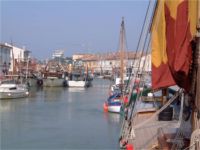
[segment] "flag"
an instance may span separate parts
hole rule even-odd
[[[152,33],[152,83],[153,89],[163,88],[172,85],[176,84],[185,89],[189,91],[190,83],[190,79],[189,72],[192,59],[192,47],[191,43],[195,34],[196,30],[197,12],[197,0],[159,0],[157,6],[153,22]]]

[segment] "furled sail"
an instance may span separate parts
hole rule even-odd
[[[194,36],[196,32],[197,10],[197,0],[159,0],[156,8],[155,15],[153,22],[152,31],[152,83],[153,89],[164,88],[176,84],[188,91],[190,86],[190,66],[192,62],[192,41]]]

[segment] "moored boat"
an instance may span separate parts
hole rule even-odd
[[[108,101],[104,102],[104,110],[109,112],[116,113],[120,113],[121,109],[122,102],[122,98],[120,93],[116,93],[112,95],[106,100]]]
[[[65,72],[63,67],[57,62],[52,60],[51,62],[50,60],[44,69],[41,73],[42,74],[41,77],[38,77],[37,82],[38,86],[49,87],[60,87],[67,86],[67,79],[66,77],[67,73]]]
[[[0,99],[13,99],[27,97],[29,94],[29,92],[25,84],[17,84],[13,81],[2,81],[0,85]]]
[[[62,78],[55,77],[49,76],[45,78],[43,78],[43,86],[46,87],[57,87],[66,86],[67,85],[67,81],[66,81]]]
[[[77,81],[69,80],[68,82],[68,86],[71,87],[87,87],[88,85],[88,81]]]
[[[88,80],[86,76],[84,76],[79,73],[74,73],[70,74],[70,76],[68,82],[68,87],[88,87],[91,81]]]
[[[120,113],[122,104],[123,102],[125,92],[124,91],[124,86],[125,84],[124,79],[125,81],[124,74],[125,67],[124,64],[124,57],[125,59],[124,53],[126,48],[125,43],[126,45],[125,36],[125,29],[124,18],[122,18],[121,26],[120,31],[120,42],[119,46],[120,56],[120,77],[115,79],[116,80],[114,85],[112,85],[110,90],[109,95],[111,95],[104,104],[104,108],[104,110],[108,110],[108,112]],[[107,106],[107,109],[105,109],[106,108]]]

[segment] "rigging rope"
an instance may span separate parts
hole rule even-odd
[[[142,70],[140,70],[140,64],[141,66],[142,58],[143,54],[144,56],[145,46],[147,46],[146,49],[146,56],[144,57],[147,57],[148,49],[149,51],[150,41],[150,36],[149,32],[146,32],[145,37],[144,43],[142,47],[142,53],[139,61],[139,65],[137,66],[139,66],[135,75],[133,79],[134,79],[134,83],[136,82],[138,73],[140,72],[138,71],[141,71],[141,74],[143,75],[144,69],[144,64],[146,64],[146,58],[143,65]],[[151,14],[150,6],[155,8],[154,9],[154,11],[157,3],[152,2],[154,1],[149,1],[148,9],[147,10],[147,14]],[[149,30],[151,26],[150,22],[148,22],[148,20],[147,15],[145,16],[144,27],[145,27],[146,25]],[[131,92],[129,94],[129,101],[130,99],[132,94],[134,89],[135,88],[131,87]],[[138,89],[141,85],[141,79],[143,79],[143,76],[142,75],[141,77],[141,78],[138,85],[137,86]],[[131,115],[131,119],[133,114],[134,108],[134,103],[131,110],[131,114],[130,117]],[[136,100],[140,97],[140,93],[138,93]],[[152,19],[153,19],[153,13],[152,16],[149,17]],[[143,82],[142,87],[144,87],[144,83]],[[151,6],[152,5],[154,6]],[[143,29],[144,31],[144,28]]]
[[[130,72],[127,84],[126,85],[125,92],[127,90],[131,77],[131,75],[133,71],[132,71],[134,68],[135,61],[139,50],[140,44],[141,46],[141,41],[144,30],[144,26],[145,27],[148,14],[150,7],[151,1],[149,1],[147,10],[145,16],[141,31],[139,39],[137,45],[135,54],[133,60],[131,72]]]
[[[140,45],[142,40],[142,37],[145,33],[145,40],[143,44],[142,53],[140,57],[139,64],[139,66],[136,73],[132,79],[134,79],[133,86],[132,84],[130,88],[131,90],[129,94],[129,103],[131,98],[134,88],[135,87],[133,87],[136,81],[138,73],[139,73],[143,54],[144,54],[145,46],[147,46],[146,49],[146,56],[144,57],[147,57],[148,49],[149,51],[150,41],[150,37],[148,32],[144,33],[144,30],[145,26],[148,26],[148,30],[150,27],[150,22],[148,25],[147,18],[148,14],[152,14],[150,12],[150,6],[153,4],[154,9],[152,10],[155,10],[156,5],[157,4],[152,2],[154,1],[149,1],[149,2],[145,17],[144,24],[143,24],[140,36],[139,41],[137,46],[136,55],[134,56],[133,65],[135,65],[137,55],[139,48]],[[128,104],[129,108],[131,107],[130,115],[130,119],[126,120],[126,114],[125,115],[125,116],[122,123],[122,127],[120,133],[120,139],[125,136],[129,136],[130,135],[126,133],[131,129],[128,130],[129,127],[130,129],[131,121],[131,117],[132,119],[135,103],[136,102],[133,102]],[[130,73],[129,78],[126,87],[125,91],[127,90],[128,84],[129,84],[133,68],[133,66],[132,65],[131,75]],[[144,72],[144,67],[146,63],[147,60],[145,58],[142,69],[142,73]],[[140,80],[138,85],[137,86],[138,90],[141,85],[141,80]],[[140,91],[137,95],[136,101],[140,96],[141,92]],[[151,21],[153,18],[153,13],[151,17]],[[142,87],[144,88],[144,83],[142,83]],[[143,74],[142,74],[141,79],[143,79]],[[127,112],[129,111],[125,112],[125,113],[129,113]]]
[[[128,81],[125,88],[125,92],[127,91],[128,85],[129,85],[132,73],[132,71],[134,68],[133,69],[136,60],[137,54],[139,50],[139,45],[140,47],[142,37],[146,23],[147,18],[150,7],[151,1],[149,1],[147,10],[145,16],[144,21],[142,27],[142,28],[139,39],[136,50],[136,54],[134,56],[132,67],[131,71],[129,75]],[[127,120],[123,119],[121,131],[120,132],[120,136],[121,136],[123,131],[125,127],[125,121]],[[133,92],[133,87],[130,87],[131,89],[130,93],[132,94]],[[128,100],[129,98],[129,102],[131,97],[129,94]]]
[[[133,105],[132,110],[131,108],[131,113],[130,118],[132,118],[133,114],[134,113],[136,108],[134,107],[135,105],[134,104],[138,101],[140,96],[141,96],[141,93],[138,93],[137,96],[136,101]],[[142,56],[144,52],[144,48],[147,41],[148,33],[146,35],[145,41],[143,47],[142,54]],[[157,5],[157,3],[155,3],[154,6],[154,11],[155,13],[155,9]],[[139,70],[139,68],[138,68],[136,76],[138,74]],[[148,45],[149,47],[150,40],[149,38],[149,40],[148,43],[149,41]],[[147,13],[148,12],[150,11],[148,7]],[[159,10],[161,10],[160,6],[158,6],[159,8]],[[145,23],[147,23],[147,19],[146,18]],[[141,60],[140,58],[140,62],[139,65],[140,67]],[[133,91],[133,87],[131,92],[132,94]],[[151,24],[150,26],[150,23],[148,28],[150,28]],[[140,82],[138,86],[139,88],[140,84]],[[144,82],[143,85],[144,87]],[[153,20],[153,17],[152,18]],[[136,78],[135,79],[136,81]]]

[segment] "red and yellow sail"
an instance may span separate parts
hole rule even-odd
[[[196,32],[197,10],[197,0],[159,0],[157,6],[153,22],[152,31],[152,83],[153,89],[164,88],[176,84],[188,90],[190,86],[189,79],[189,73],[192,57],[192,45],[191,43]]]

